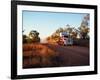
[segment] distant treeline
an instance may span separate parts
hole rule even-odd
[[[76,38],[83,39],[89,39],[89,34],[90,28],[87,26],[81,26],[78,28],[72,27],[69,25],[68,24],[65,28],[61,28],[61,27],[54,32],[53,34],[48,37],[47,36],[47,41],[50,42],[58,42],[60,37],[60,33],[62,32],[66,32],[70,34],[68,35],[73,39],[78,39]]]

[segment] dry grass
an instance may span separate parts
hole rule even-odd
[[[53,50],[49,48],[43,44],[25,44],[23,45],[23,49],[24,55],[27,55],[35,54],[39,55],[37,54],[45,56],[52,55],[56,55],[56,52]]]
[[[44,66],[48,66],[53,64],[55,62],[50,61],[53,60],[51,59],[57,56],[58,55],[57,52],[49,48],[44,44],[40,44],[38,43],[36,44],[23,44],[23,67],[27,68],[28,67],[32,67],[36,66],[34,67]]]

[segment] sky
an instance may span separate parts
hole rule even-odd
[[[62,27],[62,28],[66,27],[67,23],[68,24],[73,27],[78,28],[80,25],[83,19],[86,14],[84,13],[85,14],[81,13],[74,13],[60,12],[45,12],[41,11],[43,12],[35,11],[23,11],[23,18],[21,19],[23,19],[22,23],[23,21],[23,26],[24,34],[28,35],[31,30],[35,30],[39,32],[40,33],[39,35],[40,39],[43,39],[49,36],[53,33],[59,28]]]

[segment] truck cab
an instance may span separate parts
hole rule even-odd
[[[67,46],[65,45],[73,45],[73,41],[69,34],[70,33],[65,32],[61,32],[60,34],[60,38],[59,43],[61,45]]]

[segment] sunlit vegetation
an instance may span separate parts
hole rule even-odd
[[[38,67],[44,67],[51,66],[51,67],[55,66],[59,66],[59,61],[58,63],[57,57],[60,55],[54,50],[53,50],[46,46],[46,44],[42,44],[39,43],[35,44],[24,44],[23,47],[23,68],[28,68],[35,67],[33,68]]]

